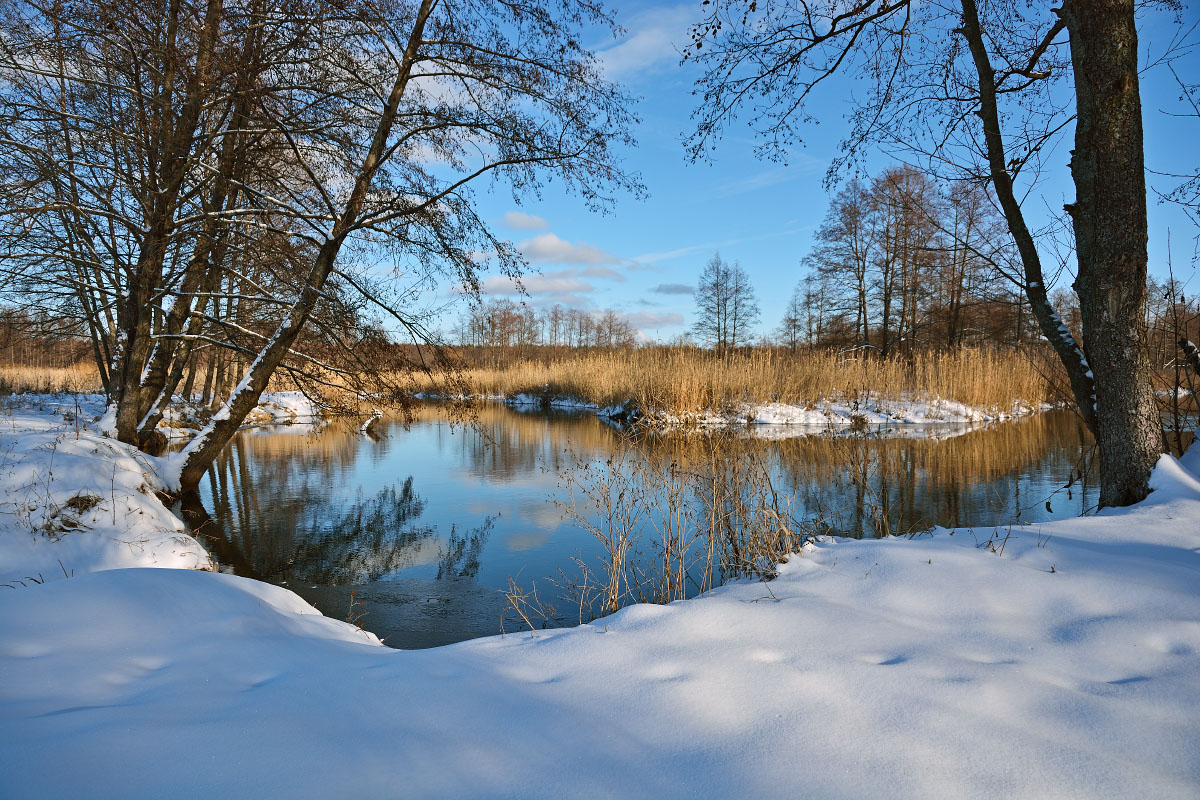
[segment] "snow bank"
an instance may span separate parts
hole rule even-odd
[[[578,411],[595,411],[601,409],[598,404],[569,397],[550,397],[543,395],[535,395],[524,393],[519,393],[512,396],[505,396],[501,398],[507,405],[520,409],[533,408],[539,409],[550,408],[559,410]]]
[[[893,400],[876,398],[863,402],[822,400],[806,405],[776,403],[756,404],[741,404],[731,410],[723,412],[712,411],[684,416],[640,410],[636,413],[664,426],[793,425],[801,426],[919,424],[940,423],[978,423],[999,421],[1030,414],[1042,409],[1017,404],[1009,410],[982,409],[942,398],[918,398],[907,397]],[[547,397],[523,393],[502,399],[510,406],[521,408],[531,407],[594,411],[600,416],[613,418],[631,414],[629,403],[602,407],[596,404],[565,397]]]
[[[248,414],[240,428],[246,428],[270,425],[308,425],[320,423],[323,419],[321,409],[300,391],[266,392],[260,398],[258,405]],[[208,410],[177,397],[174,403],[165,412],[159,428],[168,438],[173,440],[194,438],[206,423]]]
[[[1033,413],[1040,410],[1019,404],[1008,410],[984,409],[945,399],[904,397],[897,399],[874,398],[862,403],[847,401],[821,400],[805,406],[779,403],[743,404],[725,413],[712,412],[684,417],[655,413],[655,420],[667,425],[692,425],[709,426],[743,424],[749,425],[846,426],[874,426],[904,424],[954,423],[982,423],[1000,421]]]
[[[211,568],[211,560],[199,543],[184,533],[183,523],[159,502],[154,493],[165,488],[159,475],[160,461],[89,430],[77,416],[74,403],[43,398],[32,408],[14,409],[0,417],[0,592],[24,582],[50,581],[97,570],[147,566],[199,569]],[[102,399],[81,413],[96,416],[103,406]]]
[[[247,418],[247,423],[266,424],[302,424],[318,422],[322,417],[322,409],[300,391],[288,391],[286,392],[269,392],[262,395],[258,405]]]
[[[1010,529],[938,530],[918,540],[826,541],[806,545],[770,584],[740,583],[671,606],[637,606],[580,628],[494,637],[426,651],[392,651],[351,626],[319,616],[287,590],[227,575],[171,570],[114,570],[0,592],[0,797],[160,797],[166,796],[287,797],[1102,797],[1196,798],[1200,788],[1200,450],[1178,461],[1164,455],[1153,477],[1154,494],[1140,506],[1091,517]]]
[[[513,396],[498,398],[514,409],[547,409],[592,412],[602,419],[621,425],[640,420],[658,428],[731,428],[744,435],[756,438],[783,439],[843,428],[852,428],[877,435],[901,438],[944,438],[965,433],[984,425],[1038,412],[1050,406],[1033,407],[1017,404],[1006,410],[977,408],[959,402],[933,397],[871,398],[864,402],[821,400],[805,405],[776,403],[741,404],[730,410],[681,415],[639,409],[630,403],[602,406],[572,398],[521,393]],[[939,428],[915,429],[901,426],[932,426]]]

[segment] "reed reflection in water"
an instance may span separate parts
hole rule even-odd
[[[814,435],[768,441],[740,436],[625,435],[588,414],[515,411],[502,406],[484,406],[476,428],[451,423],[435,408],[422,409],[410,428],[385,420],[376,439],[360,436],[354,423],[334,423],[312,433],[295,428],[264,428],[240,434],[213,467],[201,498],[211,518],[196,531],[226,570],[290,587],[332,617],[347,617],[352,589],[365,604],[364,626],[401,648],[430,646],[498,632],[508,578],[540,583],[574,567],[572,558],[597,559],[602,553],[593,538],[567,520],[551,500],[563,498],[560,473],[584,463],[602,462],[625,449],[654,469],[722,460],[733,465],[753,455],[769,464],[775,487],[791,496],[791,512],[845,536],[897,533],[933,525],[990,527],[1075,515],[1094,501],[1090,486],[1064,489],[1090,440],[1071,414],[1054,412],[941,439],[951,428],[931,425],[924,438],[833,437]]]

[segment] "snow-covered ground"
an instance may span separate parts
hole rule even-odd
[[[186,569],[211,569],[213,563],[204,548],[186,532],[180,519],[163,506],[154,493],[170,489],[163,477],[177,474],[179,454],[171,453],[162,458],[149,456],[99,433],[112,427],[112,414],[105,409],[103,395],[21,395],[8,398],[0,412],[0,589],[94,571],[126,567],[170,567]],[[269,393],[246,420],[246,426],[311,423],[319,419],[318,409],[300,392]],[[196,433],[182,422],[190,412],[173,408],[163,429],[175,438]]]
[[[739,424],[751,426],[851,426],[866,427],[886,425],[918,425],[934,423],[983,423],[1000,421],[1030,414],[1043,409],[1020,405],[1004,410],[978,408],[955,401],[934,397],[870,398],[862,402],[823,399],[804,406],[780,403],[744,404],[726,412],[710,412],[682,417],[660,413],[653,416],[662,425],[726,426]]]
[[[791,557],[771,584],[741,583],[671,606],[636,606],[581,628],[493,637],[426,651],[393,651],[352,626],[321,616],[285,589],[227,575],[190,570],[104,568],[143,565],[133,554],[87,563],[80,547],[74,575],[0,589],[0,797],[927,797],[1199,797],[1200,793],[1200,450],[1179,461],[1164,456],[1153,477],[1154,494],[1141,505],[1092,517],[1009,529],[937,531],[914,540],[822,541]],[[26,489],[25,506],[7,505],[0,515],[0,540],[26,535],[43,496],[57,504],[121,467],[121,498],[134,535],[166,523],[131,472],[152,487],[154,463],[61,422],[27,415],[0,418],[5,488],[36,485],[55,462],[51,490]],[[4,574],[27,572],[18,550],[4,550]],[[61,534],[54,546],[98,534],[85,530]]]
[[[161,461],[95,432],[89,424],[103,413],[103,399],[95,396],[29,397],[0,415],[0,590],[92,571],[128,567],[211,568],[211,560],[202,546],[184,532],[183,523],[160,502],[154,493],[165,488],[160,475]]]
[[[242,428],[268,425],[293,424],[312,424],[322,421],[321,409],[303,393],[298,391],[264,393],[258,405],[247,415]],[[167,410],[158,428],[170,439],[192,439],[205,424],[198,405],[182,402],[178,400]]]
[[[602,419],[622,424],[638,418],[657,428],[730,429],[754,438],[781,439],[847,429],[900,438],[943,438],[968,432],[986,424],[1032,414],[1047,408],[1017,404],[1006,410],[977,408],[955,401],[934,397],[868,398],[860,402],[824,399],[805,405],[777,403],[743,404],[723,412],[714,411],[680,416],[661,412],[646,412],[629,404],[605,406],[566,397],[548,398],[522,393],[508,397],[488,397],[501,401],[518,410],[551,408],[557,410],[593,412]]]

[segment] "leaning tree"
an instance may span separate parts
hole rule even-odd
[[[851,132],[830,174],[855,161],[872,144],[922,163],[927,171],[987,187],[1002,211],[1021,266],[1011,277],[1024,290],[1041,331],[1065,367],[1076,405],[1099,445],[1101,506],[1125,505],[1142,499],[1163,445],[1145,357],[1144,305],[1147,268],[1147,221],[1134,0],[1066,1],[1058,8],[1009,0],[920,3],[909,0],[706,0],[706,15],[694,28],[686,57],[702,64],[702,96],[690,145],[693,158],[704,158],[738,114],[749,114],[765,156],[785,159],[803,124],[815,121],[807,106],[830,77],[841,72],[857,76],[866,89],[850,110]],[[1074,284],[1084,319],[1081,348],[1053,309],[1038,244],[1021,202],[1053,154],[1053,144],[1073,125],[1076,134],[1070,163],[1078,198],[1066,207],[1073,228],[1078,266]]]
[[[590,0],[381,0],[272,4],[256,0],[151,0],[141,3],[0,0],[0,271],[23,292],[72,309],[87,321],[121,440],[147,447],[168,403],[200,359],[221,351],[238,380],[181,457],[180,490],[191,491],[281,367],[332,381],[379,350],[378,335],[351,335],[346,326],[364,314],[423,343],[434,339],[416,298],[443,281],[477,296],[481,269],[517,275],[525,264],[513,245],[494,236],[475,210],[472,190],[482,182],[501,182],[519,197],[554,179],[579,193],[592,208],[604,208],[618,191],[642,191],[638,179],[621,169],[614,148],[631,144],[629,99],[602,75],[596,60],[580,43],[584,30],[617,30],[607,11]]]

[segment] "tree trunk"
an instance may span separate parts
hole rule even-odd
[[[1058,356],[1067,373],[1077,407],[1085,423],[1094,435],[1098,435],[1093,375],[1082,352],[1054,310],[1049,300],[1039,254],[1013,187],[1013,178],[1008,169],[998,107],[995,71],[990,61],[979,20],[976,0],[961,0],[963,12],[963,25],[959,32],[966,38],[979,79],[980,107],[978,112],[983,126],[984,142],[991,180],[1007,224],[1018,250],[1024,274],[1024,291],[1038,326]]]
[[[164,268],[186,175],[194,166],[189,156],[199,130],[213,53],[220,31],[223,7],[220,0],[207,0],[201,33],[196,44],[195,62],[177,113],[169,98],[182,49],[176,46],[182,10],[179,3],[173,2],[167,15],[166,67],[161,82],[164,101],[152,130],[137,133],[152,136],[158,150],[156,191],[147,213],[146,232],[139,248],[135,272],[129,279],[127,293],[118,304],[118,315],[123,341],[121,362],[113,383],[116,390],[116,436],[121,441],[142,447],[139,424],[149,407],[143,384],[151,353],[156,292],[160,289]]]
[[[300,296],[246,371],[245,375],[199,435],[184,448],[179,488],[185,494],[196,491],[200,481],[220,452],[237,431],[244,419],[257,404],[275,369],[284,359],[316,305],[346,237],[357,221],[378,170],[387,156],[387,143],[395,124],[399,107],[409,82],[425,26],[436,0],[422,0],[391,92],[385,103],[369,149],[345,204],[328,237],[316,255]]]
[[[1067,206],[1073,222],[1079,268],[1075,286],[1080,302],[1085,353],[1094,373],[1101,483],[1100,506],[1123,506],[1142,500],[1149,492],[1149,475],[1163,449],[1161,429],[1146,360],[1145,317],[1148,233],[1142,123],[1139,91],[1134,0],[1097,0],[1084,5],[1068,0],[1059,12],[1069,32],[1077,101],[1076,135],[1071,167],[1077,191],[1077,203]]]

